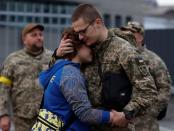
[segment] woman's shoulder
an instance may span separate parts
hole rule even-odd
[[[79,69],[71,64],[67,65],[66,64],[63,68],[62,73],[62,77],[61,78],[65,79],[70,78],[77,79],[81,79],[82,77],[80,70],[81,69]]]

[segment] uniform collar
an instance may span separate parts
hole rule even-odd
[[[108,35],[106,39],[102,42],[98,42],[93,48],[93,49],[95,53],[101,52],[108,47],[109,44],[111,39],[114,35],[114,33],[112,31],[108,30]]]
[[[145,48],[144,46],[140,46],[142,47],[138,47],[138,49],[140,52],[144,52]]]
[[[129,42],[131,45],[136,46],[136,41],[134,36],[132,32],[129,31],[125,32],[123,31],[119,28],[111,28],[110,30],[117,36],[122,38]]]

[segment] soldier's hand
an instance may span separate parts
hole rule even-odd
[[[112,114],[114,114],[110,117],[112,117],[111,124],[111,126],[125,127],[127,127],[129,122],[125,117],[125,116],[123,112],[118,112],[114,110],[112,110]]]
[[[10,117],[8,116],[2,116],[0,119],[0,127],[2,130],[3,131],[10,131]]]
[[[60,43],[59,47],[56,52],[56,56],[61,57],[69,53],[72,53],[74,51],[72,43],[72,40],[71,39],[67,39],[66,34],[62,39]]]

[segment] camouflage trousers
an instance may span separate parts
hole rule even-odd
[[[145,115],[143,116],[137,117],[135,120],[135,131],[159,131],[159,125],[157,119],[157,118],[147,115]]]
[[[31,128],[35,122],[35,119],[28,119],[15,116],[14,116],[13,120],[15,128],[15,131],[30,131],[31,129]]]
[[[135,131],[133,130],[132,130],[132,126],[135,126],[133,125],[128,124],[130,125],[126,128],[114,127],[112,127],[108,125],[109,126],[105,125],[96,125],[92,127],[92,131]]]

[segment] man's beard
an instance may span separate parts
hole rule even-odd
[[[34,52],[38,52],[42,50],[43,48],[43,43],[42,46],[38,46],[37,44],[33,44],[31,47],[31,51]]]

